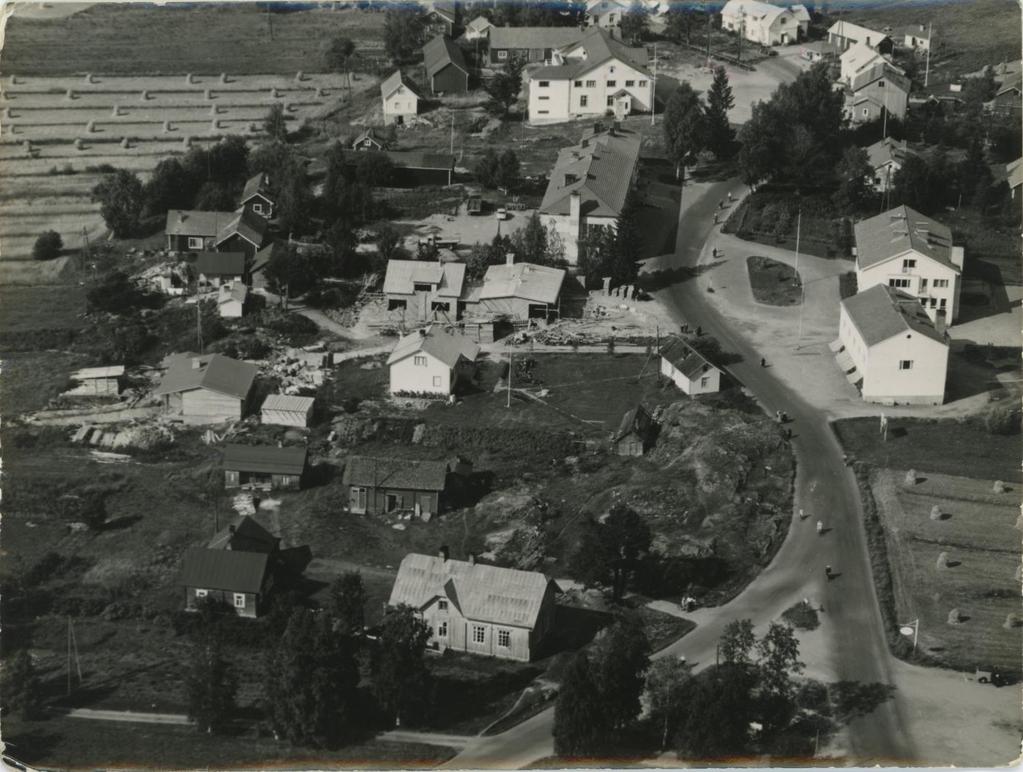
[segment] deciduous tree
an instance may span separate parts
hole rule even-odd
[[[650,719],[661,729],[661,748],[664,749],[684,718],[692,686],[692,668],[688,663],[677,657],[666,656],[652,662],[645,676],[645,692],[649,706]]]
[[[385,50],[394,63],[399,65],[411,62],[423,43],[424,25],[423,15],[407,8],[397,8],[386,11],[384,25],[384,36]]]
[[[185,681],[188,706],[188,717],[194,722],[198,731],[212,734],[223,729],[234,710],[238,684],[236,676],[223,654],[219,636],[212,633],[194,646]]]
[[[429,688],[429,673],[425,661],[425,649],[432,633],[426,622],[419,617],[411,607],[403,605],[388,611],[382,624],[374,666],[374,691],[382,709],[399,723],[417,720],[422,713]]]
[[[719,653],[722,663],[744,666],[748,664],[756,641],[751,620],[746,619],[730,621],[725,627],[719,639]]]
[[[334,627],[335,631],[345,635],[357,635],[362,633],[365,620],[365,605],[367,596],[360,572],[346,572],[331,585],[328,601],[327,612],[334,621]]]
[[[635,45],[643,41],[649,30],[649,14],[639,0],[634,0],[621,19],[620,28],[623,39]]]
[[[142,182],[137,175],[124,169],[119,169],[107,176],[92,189],[92,200],[100,203],[100,212],[107,226],[117,238],[128,238],[138,234],[145,202]]]
[[[564,673],[555,706],[553,732],[555,754],[564,757],[596,757],[604,747],[610,727],[603,699],[596,684],[589,659],[583,650],[574,655]]]
[[[288,132],[287,122],[284,107],[281,103],[273,103],[269,109],[264,119],[263,127],[266,134],[274,141],[284,142],[287,140]]]
[[[874,191],[870,184],[874,171],[871,167],[866,151],[862,148],[850,146],[844,152],[836,167],[835,174],[839,185],[831,198],[842,213],[856,213],[874,198]]]
[[[669,98],[664,111],[663,127],[667,152],[669,157],[676,166],[676,176],[679,177],[692,158],[704,147],[706,135],[704,109],[697,94],[685,80],[675,90]]]
[[[792,628],[784,623],[772,622],[764,635],[756,644],[760,688],[770,695],[786,698],[790,698],[792,693],[792,676],[803,671],[804,665],[799,658],[799,643]]]
[[[328,70],[341,73],[345,76],[346,81],[349,91],[351,91],[350,61],[356,50],[354,42],[346,36],[336,36],[329,41],[325,49],[324,58]]]
[[[2,704],[7,711],[15,712],[25,719],[37,719],[41,705],[41,685],[30,655],[27,649],[20,649],[10,660],[4,669],[3,675]]]
[[[485,81],[484,88],[500,111],[501,116],[507,116],[511,108],[517,101],[522,88],[522,70],[524,64],[519,57],[514,57],[506,65],[504,70],[500,71]]]
[[[59,256],[63,248],[63,242],[60,234],[52,230],[48,230],[41,233],[34,243],[32,253],[35,260],[47,260],[55,258]]]
[[[619,617],[596,643],[592,663],[598,689],[603,699],[605,715],[614,729],[621,730],[638,717],[641,709],[640,699],[643,693],[644,675],[650,665],[650,646],[641,617],[633,613],[625,613]]]

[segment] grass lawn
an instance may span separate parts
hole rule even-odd
[[[753,296],[758,303],[777,306],[787,306],[798,305],[802,298],[801,279],[795,270],[787,264],[762,256],[749,256],[747,260],[747,268]]]
[[[833,422],[833,428],[851,461],[861,461],[877,467],[915,469],[919,472],[930,472],[961,475],[983,479],[998,479],[1017,482],[1023,481],[1020,469],[1021,446],[1019,436],[990,435],[979,423],[972,421],[890,418],[888,440],[883,442],[877,418],[855,418]]]
[[[982,278],[994,285],[1023,285],[1023,264],[1019,257],[1023,250],[1023,245],[1018,229],[995,226],[981,218],[975,211],[963,209],[958,212],[944,214],[941,220],[952,229],[955,243],[965,247],[967,257],[964,267],[966,277]]]
[[[11,416],[42,409],[49,401],[65,390],[71,373],[80,366],[81,358],[70,353],[22,351],[0,354],[0,411],[3,415]]]
[[[746,197],[741,205],[734,210],[722,227],[722,232],[734,234],[745,240],[796,250],[797,212],[801,205],[793,191],[773,188],[766,186]],[[833,208],[827,198],[806,194],[802,200],[802,214],[799,223],[799,252],[822,257],[847,256],[851,242],[851,229]]]
[[[378,768],[433,766],[453,756],[454,749],[429,745],[383,742],[367,739],[336,750],[297,748],[249,732],[240,736],[211,736],[198,733],[190,727],[121,723],[73,718],[63,716],[41,721],[27,722],[5,716],[4,737],[10,755],[24,763],[47,768],[129,768],[172,769],[193,768],[286,767],[290,769],[320,769],[339,766]]]
[[[41,285],[0,288],[0,328],[6,333],[56,329],[79,329],[85,324],[78,318],[86,309],[84,288],[74,285]]]
[[[234,6],[197,4],[166,8],[151,4],[97,4],[69,17],[57,19],[29,19],[13,16],[8,22],[0,69],[22,75],[68,75],[88,72],[111,75],[195,74],[248,74],[314,72],[325,70],[321,46],[335,35],[344,35],[355,41],[358,55],[381,56],[384,13],[347,8],[335,10],[319,9],[270,14],[255,5]]]
[[[993,494],[991,481],[929,473],[918,477],[917,485],[905,485],[905,470],[877,469],[871,475],[872,490],[884,528],[894,589],[896,612],[901,620],[920,619],[919,651],[949,667],[970,670],[977,666],[1021,672],[1022,627],[1004,627],[1008,615],[1023,613],[1015,572],[1019,565],[1019,535],[1014,526],[1018,513],[1019,489]],[[965,620],[960,624],[948,624],[950,610],[958,608]],[[948,555],[949,568],[937,568],[939,553]],[[939,507],[942,517],[933,521],[930,516],[933,506]]]

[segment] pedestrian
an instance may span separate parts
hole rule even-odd
[[[712,254],[713,258],[717,259],[717,250],[715,246],[713,249],[712,247]],[[715,215],[715,223],[717,222],[717,218]]]
[[[696,331],[696,336],[698,337],[702,336],[702,326],[697,326]]]
[[[806,519],[806,516],[803,509],[801,507],[798,512],[799,517],[801,521]]]
[[[717,213],[715,213],[714,216],[714,223],[715,225],[719,224],[719,217]]]
[[[776,421],[779,423],[783,422],[782,421],[782,414],[781,410],[776,410]]]
[[[720,199],[718,208],[721,209],[725,208],[724,207],[724,201]]]
[[[767,367],[766,366],[766,359],[762,357],[760,361],[760,366],[763,368]]]
[[[833,574],[832,573],[832,568],[830,565],[826,565],[824,571],[825,569],[825,574],[828,581],[832,579]]]
[[[730,204],[733,200],[733,194],[729,191],[727,195],[728,201]]]

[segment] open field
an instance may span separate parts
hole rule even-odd
[[[884,526],[895,593],[896,613],[901,621],[920,619],[919,650],[934,660],[958,669],[991,668],[1020,672],[1023,627],[1004,627],[1008,615],[1022,613],[1018,580],[1013,576],[1019,565],[1019,533],[1013,528],[1018,512],[1018,489],[999,494],[992,493],[992,481],[934,474],[921,475],[916,485],[906,486],[904,470],[878,469],[871,476],[872,489]],[[958,608],[964,620],[959,624],[948,624],[949,611]],[[939,554],[947,552],[949,568],[937,568]],[[935,505],[942,511],[941,519],[931,520],[930,513]]]
[[[52,19],[23,18],[16,14],[7,24],[5,45],[0,60],[3,73],[68,75],[91,72],[113,75],[220,73],[230,60],[232,72],[247,74],[279,74],[322,69],[322,44],[339,33],[358,41],[360,57],[371,59],[382,55],[383,13],[346,8],[305,10],[273,14],[254,4],[161,6],[149,4],[97,4],[69,17]]]

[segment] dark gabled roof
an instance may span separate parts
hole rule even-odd
[[[715,366],[683,340],[679,338],[673,338],[660,348],[660,356],[668,362],[677,370],[691,380]]]
[[[538,211],[542,214],[570,214],[570,195],[577,192],[580,197],[580,212],[587,216],[617,217],[624,206],[639,159],[641,141],[639,135],[631,131],[610,130],[586,136],[580,143],[560,150]]]
[[[258,593],[262,590],[267,574],[269,562],[268,554],[263,553],[218,549],[190,548],[184,555],[180,577],[180,583],[187,587],[201,588],[243,593]]]
[[[945,225],[906,206],[900,206],[857,223],[853,226],[856,249],[856,261],[859,269],[867,268],[912,250],[957,271],[961,270],[951,259],[953,244],[951,230]]]
[[[361,133],[353,140],[352,145],[354,147],[361,144],[366,140],[369,140],[374,143],[380,148],[384,148],[387,144],[385,138],[378,136],[374,127],[369,127]]]
[[[396,458],[380,458],[361,456],[350,456],[346,463],[342,481],[343,485],[354,485],[374,488],[378,487],[411,490],[444,491],[448,470],[448,463],[444,461],[415,460]]]
[[[879,62],[854,76],[851,86],[853,93],[857,92],[877,81],[884,79],[901,90],[908,94],[911,87],[909,79],[895,69],[888,62]]]
[[[430,40],[423,46],[424,64],[428,77],[432,78],[435,74],[449,65],[453,65],[468,75],[469,71],[461,50],[447,35],[440,35]]]
[[[227,212],[171,209],[167,211],[165,225],[165,234],[170,235],[177,235],[203,237],[212,237],[217,235],[225,225],[233,220],[236,216],[236,212]]]
[[[303,447],[254,446],[233,444],[225,446],[223,466],[227,470],[266,474],[301,475],[305,467],[307,456],[307,449]]]
[[[251,243],[258,249],[262,246],[267,228],[267,221],[262,217],[254,212],[250,206],[244,206],[241,210],[235,213],[232,217],[220,230],[217,235],[217,244],[221,243],[227,239],[237,234]]]
[[[885,285],[879,284],[841,301],[850,319],[860,334],[867,346],[872,346],[906,332],[914,332],[947,346],[946,337],[936,329],[934,323],[928,316],[918,299]]]
[[[279,539],[267,530],[248,514],[240,517],[216,534],[207,546],[207,549],[270,553],[276,550],[279,545]]]
[[[641,404],[639,404],[624,414],[617,430],[612,436],[612,441],[616,442],[629,435],[635,433],[641,436],[645,436],[649,431],[653,422],[652,417]]]
[[[210,354],[198,356],[178,355],[166,358],[167,370],[159,386],[153,393],[158,396],[203,388],[222,394],[244,400],[248,395],[257,374],[257,368],[253,365],[218,354]]]
[[[259,173],[249,178],[245,184],[241,199],[241,204],[244,204],[257,195],[271,201],[268,176],[264,173]]]
[[[207,276],[242,276],[245,272],[245,254],[241,252],[211,252],[206,251],[197,253],[196,271]]]
[[[440,153],[434,153],[423,151],[384,151],[384,153],[392,162],[396,166],[404,168],[438,170],[449,171],[453,170],[455,162],[454,156]]]
[[[554,49],[563,47],[581,40],[586,33],[577,27],[495,27],[491,29],[489,36],[489,49]]]

